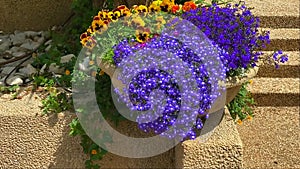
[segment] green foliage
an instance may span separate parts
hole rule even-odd
[[[65,92],[57,92],[54,88],[44,100],[42,100],[42,105],[43,111],[42,113],[43,115],[51,113],[59,113],[63,111],[69,110],[71,107],[69,99]]]
[[[254,100],[251,95],[250,91],[248,91],[247,86],[250,83],[248,82],[243,84],[238,94],[237,95],[227,106],[231,115],[234,120],[238,119],[243,120],[250,116],[251,117],[253,117],[253,111],[251,107],[251,106],[255,104]]]
[[[10,86],[0,86],[0,92],[4,94],[5,93],[9,93],[16,92],[19,88],[19,86],[17,85],[14,85]]]

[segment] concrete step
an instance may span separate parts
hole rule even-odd
[[[268,51],[272,51],[282,49],[280,50],[289,51],[298,51],[300,47],[300,29],[294,28],[289,29],[285,28],[272,29],[268,28],[261,28],[261,31],[267,30],[270,31],[270,37],[271,43],[265,48],[262,50]]]
[[[41,106],[41,99],[35,94],[32,100],[28,100],[30,96],[26,95],[21,99],[10,100],[11,96],[3,95],[0,98],[0,168],[84,168],[84,163],[87,158],[80,145],[80,137],[69,137],[69,123],[74,118],[74,114],[70,113],[61,113],[49,116],[40,116],[41,110],[39,106]],[[108,152],[99,163],[104,168],[175,168],[175,164],[180,168],[185,168],[183,166],[187,166],[197,168],[201,167],[206,168],[213,166],[217,168],[227,168],[229,167],[242,168],[242,143],[240,139],[235,125],[227,113],[225,117],[221,116],[222,120],[212,133],[209,138],[202,139],[198,137],[197,140],[187,140],[166,152],[147,158],[134,158],[122,157]],[[143,137],[140,130],[134,132],[137,124],[123,120],[118,126],[118,132],[134,137],[139,138]]]
[[[259,71],[258,72],[257,77],[266,77],[285,78],[300,78],[300,52],[298,51],[284,51],[284,54],[286,54],[289,56],[289,60],[285,63],[279,63],[280,66],[279,69],[275,69],[275,66],[273,65],[268,64],[260,65]],[[264,55],[263,54],[262,58],[272,55],[273,51],[263,51]]]
[[[252,10],[253,14],[259,17],[261,21],[261,27],[272,28],[300,28],[299,11],[300,4],[299,0],[280,1],[276,0],[246,0],[246,5],[250,7],[251,7],[255,8]]]
[[[298,106],[294,107],[254,107],[254,114],[255,116],[252,121],[246,121],[241,125],[237,126],[238,131],[243,143],[243,151],[244,149],[243,160],[244,168],[300,168],[300,164],[299,160],[300,154],[299,148],[300,150],[299,117],[300,108]]]
[[[254,78],[253,80],[253,84],[249,86],[249,89],[252,93],[253,98],[255,99],[256,105],[257,106],[270,106],[279,107],[286,106],[284,107],[296,106],[300,106],[300,82],[299,78]]]

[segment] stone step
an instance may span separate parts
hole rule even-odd
[[[254,78],[253,80],[253,84],[249,86],[249,89],[252,93],[253,98],[255,99],[256,105],[257,106],[270,106],[279,107],[286,106],[284,107],[296,106],[300,106],[300,83],[299,78]]]
[[[255,78],[254,77],[253,82],[250,86],[250,88],[251,92],[256,93],[296,93],[300,94],[300,83],[299,78]]]
[[[261,23],[261,27],[272,28],[300,28],[299,21],[299,12],[300,14],[299,8],[300,4],[298,0],[281,1],[275,0],[246,0],[246,5],[254,8],[252,11],[254,15],[260,17]]]
[[[41,106],[41,101],[37,95],[34,95],[32,100],[28,100],[30,96],[25,96],[21,99],[10,100],[10,96],[3,94],[0,98],[0,168],[84,168],[84,163],[87,158],[80,145],[80,137],[69,137],[69,123],[74,118],[74,114],[70,113],[63,114],[63,113],[47,116],[40,116],[41,110],[39,106]],[[177,166],[187,166],[194,167],[201,166],[208,169],[211,166],[228,168],[229,167],[242,168],[242,143],[240,139],[235,125],[227,113],[226,117],[221,116],[222,120],[212,133],[211,137],[202,139],[184,141],[183,143],[161,154],[147,158],[134,158],[122,157],[108,152],[99,163],[104,168],[175,168],[175,162]],[[134,125],[123,120],[118,126],[118,130],[122,133],[132,133]],[[133,136],[138,138],[143,135],[138,134]],[[197,155],[197,159],[193,158],[192,154]]]
[[[266,30],[270,31],[270,37],[271,43],[265,48],[262,50],[268,51],[272,51],[282,49],[280,50],[289,51],[298,51],[300,47],[300,29],[294,28],[289,29],[285,28],[272,29],[266,28],[261,28],[261,31],[265,31]]]
[[[279,63],[279,69],[275,69],[275,66],[273,65],[268,64],[260,65],[259,71],[258,72],[257,77],[265,77],[284,78],[300,78],[300,52],[298,51],[284,51],[283,53],[288,55],[289,56],[289,60],[285,63]],[[272,55],[273,51],[263,51],[264,55],[263,54],[262,58]]]
[[[238,131],[243,143],[243,160],[244,168],[300,168],[299,158],[300,154],[300,145],[299,138],[300,140],[299,129],[299,115],[300,109],[298,105],[294,107],[254,107],[254,117],[252,121],[246,121],[241,125],[237,126]]]

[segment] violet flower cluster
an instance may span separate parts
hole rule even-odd
[[[203,128],[203,120],[207,118],[206,110],[210,109],[213,102],[220,94],[216,83],[218,79],[209,75],[207,67],[213,67],[213,61],[209,64],[204,64],[200,57],[201,55],[195,53],[183,43],[179,40],[173,37],[166,35],[160,35],[143,44],[134,44],[133,41],[124,40],[117,45],[113,47],[114,51],[114,61],[118,67],[125,65],[122,69],[122,77],[118,78],[125,83],[130,81],[127,92],[130,98],[123,96],[121,91],[115,90],[121,97],[121,98],[132,111],[141,111],[136,120],[139,124],[140,129],[146,132],[154,131],[155,133],[172,138],[181,138],[179,139],[189,138],[194,139],[196,136],[196,130]],[[142,65],[143,59],[135,60],[138,58],[134,54],[139,52],[140,56],[145,56],[151,58],[158,57],[159,63],[151,62],[150,67],[145,69],[146,65]],[[189,76],[189,72],[182,72],[184,65],[180,64],[179,60],[182,60],[187,65],[191,75]],[[214,49],[210,48],[203,48],[202,53],[213,53]],[[187,99],[190,104],[183,106],[182,101]],[[191,86],[193,80],[196,82],[194,88]],[[141,113],[148,110],[151,113]],[[128,59],[131,55],[135,58]],[[172,69],[171,73],[166,71]],[[177,85],[180,81],[181,85]],[[140,69],[138,64],[141,64]]]
[[[269,32],[264,32],[260,34],[258,31],[259,23],[259,18],[254,16],[248,8],[243,5],[238,5],[238,4],[234,6],[228,5],[225,7],[221,7],[217,5],[207,8],[198,8],[194,10],[191,10],[182,14],[182,18],[187,20],[191,22],[204,32],[206,36],[210,39],[217,45],[228,52],[226,53],[221,53],[224,57],[224,65],[228,68],[227,72],[227,76],[238,75],[233,73],[240,68],[245,69],[256,66],[259,56],[264,53],[258,51],[259,49],[264,48],[270,43]],[[283,64],[287,60],[287,56],[283,55],[280,60]]]

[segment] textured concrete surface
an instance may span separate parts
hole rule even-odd
[[[6,32],[12,32],[15,30],[48,30],[51,26],[58,25],[64,23],[71,13],[70,7],[72,0],[30,0],[24,1],[26,0],[9,1],[5,0],[1,0],[0,3],[0,30]]]
[[[300,14],[300,2],[297,0],[280,1],[276,0],[246,0],[246,5],[252,7],[254,7],[253,12],[255,14],[259,16],[299,16]]]
[[[298,105],[295,107],[255,107],[254,112],[255,116],[252,121],[247,121],[242,125],[237,127],[241,137],[243,144],[243,151],[244,149],[243,159],[244,167],[247,168],[284,168],[282,169],[291,168],[300,168],[300,163],[299,159],[300,155],[300,137],[299,114],[300,110]]]
[[[253,85],[250,86],[251,90],[251,92],[256,93],[262,92],[267,93],[298,93],[300,97],[300,79],[298,78],[254,78],[253,81]]]
[[[175,150],[176,164],[176,168],[183,168],[187,169],[194,168],[238,168],[242,168],[243,152],[242,143],[236,128],[229,114],[227,112],[219,125],[215,129],[210,138],[204,143],[198,138],[194,140],[188,140],[177,146]]]
[[[73,116],[71,113],[54,115],[49,117],[45,116],[41,117],[40,105],[41,101],[36,95],[32,98],[38,98],[29,101],[27,96],[20,100],[11,100],[8,95],[0,96],[0,164],[0,168],[70,168],[68,167],[77,168],[83,168],[85,157],[79,144],[79,138],[73,138],[68,135],[69,131],[68,125]]]
[[[83,168],[86,157],[83,153],[80,145],[78,137],[73,138],[68,135],[69,131],[68,124],[75,115],[70,113],[47,116],[40,116],[40,109],[41,103],[38,95],[34,95],[30,101],[28,94],[21,99],[11,100],[11,95],[4,95],[0,97],[0,134],[0,168],[7,168],[11,167],[16,168]],[[242,145],[237,131],[233,122],[226,116],[208,141],[200,144],[199,140],[183,142],[181,146],[176,146],[176,156],[174,148],[162,154],[152,157],[139,159],[122,157],[109,153],[98,163],[104,168],[175,168],[175,161],[185,166],[190,165],[207,167],[214,166],[234,166],[241,167],[242,163]],[[140,137],[149,136],[138,130],[136,124],[124,121],[119,124],[117,130],[132,137]],[[180,151],[184,151],[182,155],[185,155],[180,158]]]
[[[276,28],[300,28],[300,21],[299,16],[300,2],[297,0],[280,1],[276,0],[246,0],[246,5],[250,7],[254,7],[254,9],[252,10],[255,15],[260,17],[260,23],[261,27]]]
[[[270,37],[271,43],[267,45],[267,47],[262,50],[269,51],[275,51],[280,49],[286,51],[298,51],[300,47],[300,30],[297,28],[288,28],[268,29],[262,28],[261,31],[265,30],[269,30],[270,32]]]

